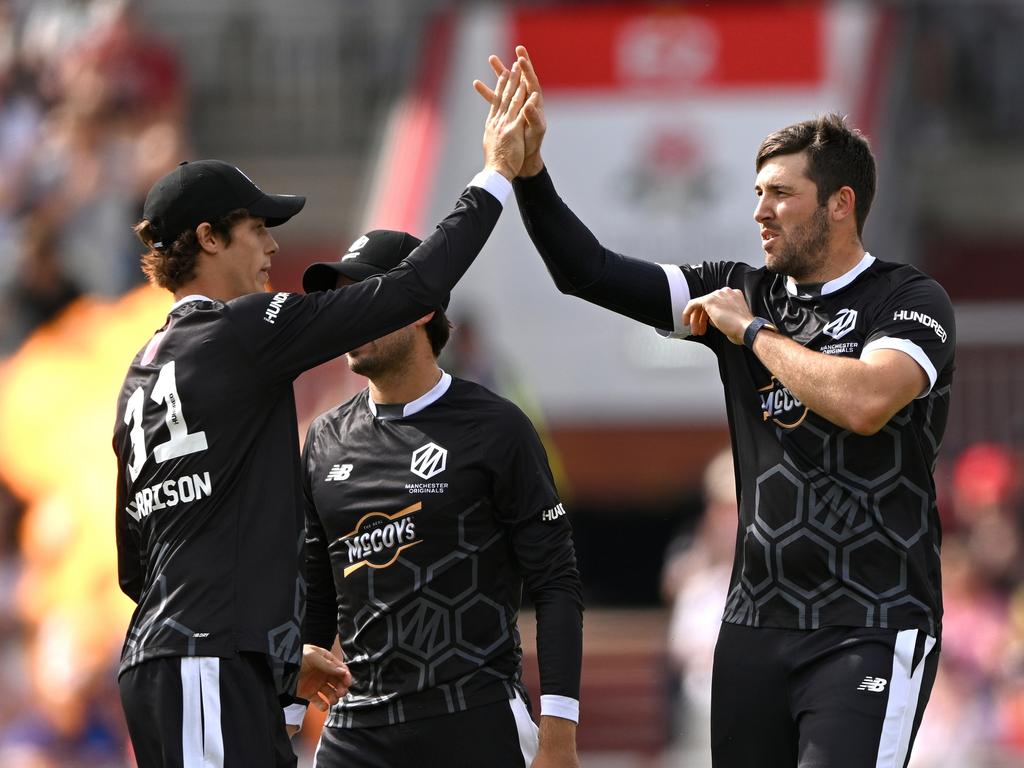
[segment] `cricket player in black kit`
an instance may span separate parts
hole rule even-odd
[[[113,444],[118,462],[116,525],[120,585],[138,605],[127,632],[119,675],[122,700],[139,767],[186,766],[251,768],[295,765],[280,704],[295,694],[335,702],[351,679],[345,666],[324,650],[302,645],[304,533],[298,437],[292,381],[303,371],[410,322],[443,301],[488,238],[523,157],[523,92],[517,75],[505,80],[486,120],[483,140],[485,165],[434,232],[394,270],[350,288],[313,295],[265,292],[277,245],[267,228],[282,224],[303,207],[303,198],[265,194],[237,168],[215,160],[182,164],[151,188],[137,232],[150,251],[142,257],[147,276],[176,296],[168,319],[131,362],[118,402]]]
[[[736,465],[740,520],[731,585],[716,651],[712,690],[712,758],[718,768],[898,768],[906,764],[936,673],[941,628],[940,533],[932,474],[949,407],[955,340],[954,320],[949,298],[938,284],[911,266],[882,261],[865,252],[860,237],[875,189],[875,164],[866,140],[835,114],[786,127],[764,139],[756,158],[756,210],[766,267],[710,260],[693,266],[659,265],[606,250],[557,196],[539,153],[545,125],[538,80],[522,46],[517,61],[538,102],[527,115],[527,158],[515,188],[524,223],[559,289],[653,326],[665,334],[702,342],[718,356]],[[478,81],[474,86],[486,98],[491,90]],[[505,71],[499,59],[491,57],[495,72]]]
[[[338,635],[354,679],[347,695],[332,708],[315,757],[317,767],[459,768],[574,768],[582,642],[582,600],[569,520],[557,493],[544,449],[530,421],[516,406],[477,384],[450,376],[437,366],[437,357],[449,337],[449,325],[442,306],[413,324],[348,353],[350,368],[369,378],[369,388],[312,422],[304,447],[308,594],[303,639],[329,648]],[[302,279],[308,293],[370,278],[394,266],[420,241],[405,233],[377,229],[358,239],[339,262],[311,265]],[[524,585],[536,609],[541,689],[540,735],[530,716],[522,674],[518,613]],[[288,722],[300,724],[302,711],[291,710]]]

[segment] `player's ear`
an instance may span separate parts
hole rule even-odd
[[[209,222],[203,222],[196,227],[197,242],[202,250],[206,252],[216,252],[220,245],[220,241]]]
[[[832,219],[837,222],[855,216],[855,211],[856,195],[853,189],[849,186],[842,186],[835,192],[831,196],[828,202],[829,213]]]
[[[424,326],[432,320],[436,312],[431,312],[416,320],[413,325],[416,327]]]

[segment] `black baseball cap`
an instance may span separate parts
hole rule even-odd
[[[335,289],[338,276],[345,276],[357,282],[393,269],[420,244],[421,240],[406,232],[390,230],[372,230],[359,237],[338,261],[314,263],[305,269],[302,279],[303,290],[307,293]],[[447,307],[448,299],[443,302],[443,307]]]
[[[251,216],[264,219],[268,227],[283,224],[303,208],[305,201],[303,196],[266,194],[237,167],[219,160],[208,159],[192,162],[184,162],[156,182],[149,191],[143,208],[143,219],[149,221],[155,235],[154,247],[159,249],[170,245],[183,232],[195,228],[203,222],[212,222],[237,209],[246,209]]]

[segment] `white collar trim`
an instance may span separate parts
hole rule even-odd
[[[403,409],[403,418],[410,416],[421,411],[442,397],[449,389],[452,382],[452,376],[442,370],[442,374],[437,384],[422,396],[406,404]],[[368,392],[368,396],[367,400],[370,411],[376,418],[377,414],[377,406]]]
[[[824,296],[838,291],[851,283],[874,263],[875,259],[870,253],[866,252],[858,264],[846,273],[838,277],[823,284],[820,291],[820,295]],[[787,276],[785,282],[786,289],[789,294],[794,296],[798,295],[797,285],[792,277]]]
[[[175,302],[172,306],[170,311],[173,311],[186,303],[197,301],[205,301],[212,302],[213,300],[205,295],[197,294],[190,294]]]

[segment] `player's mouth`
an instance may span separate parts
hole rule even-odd
[[[761,235],[763,248],[768,248],[781,233],[777,231],[765,229],[762,229],[760,233]]]

